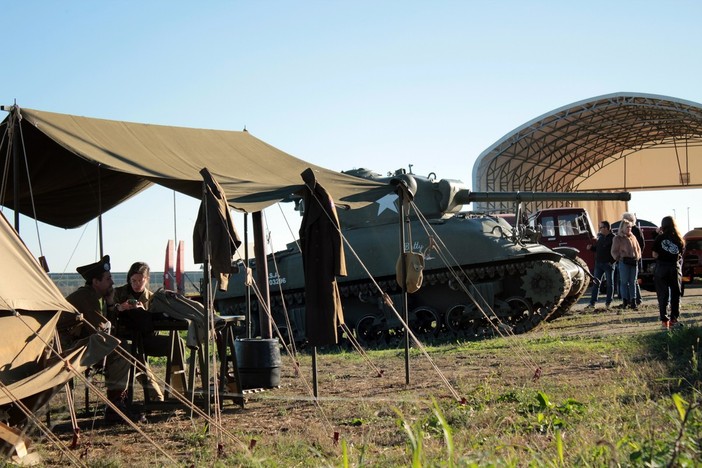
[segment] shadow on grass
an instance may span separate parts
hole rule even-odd
[[[702,356],[702,327],[682,327],[669,330],[646,334],[639,337],[648,358],[656,360],[664,364],[668,371],[667,376],[662,376],[652,384],[659,388],[658,384],[665,383],[665,387],[673,391],[682,392],[696,388],[702,383],[702,367],[700,363]]]

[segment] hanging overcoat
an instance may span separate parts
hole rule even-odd
[[[334,203],[327,191],[317,182],[312,169],[307,169],[301,174],[306,186],[303,197],[304,203],[304,213],[300,229],[300,243],[302,252],[305,286],[306,334],[309,344],[316,346],[338,343],[337,328],[344,323],[343,311],[336,276],[347,276],[342,238],[339,230],[340,226]]]

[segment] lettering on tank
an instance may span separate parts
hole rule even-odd
[[[286,284],[287,280],[285,277],[281,277],[276,273],[269,273],[268,278],[269,285],[274,286],[272,285]]]

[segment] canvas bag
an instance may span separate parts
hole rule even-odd
[[[406,277],[406,291],[409,293],[413,293],[419,290],[423,281],[423,271],[425,263],[423,254],[418,252],[403,252],[398,258],[396,265],[396,280],[398,285],[402,286],[402,262],[403,256],[405,257]]]

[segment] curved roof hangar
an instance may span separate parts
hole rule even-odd
[[[702,104],[665,96],[636,93],[614,93],[577,102],[549,112],[513,130],[479,155],[473,169],[473,189],[480,191],[626,191],[695,188],[702,187]],[[479,209],[512,209],[497,202],[479,204]]]

